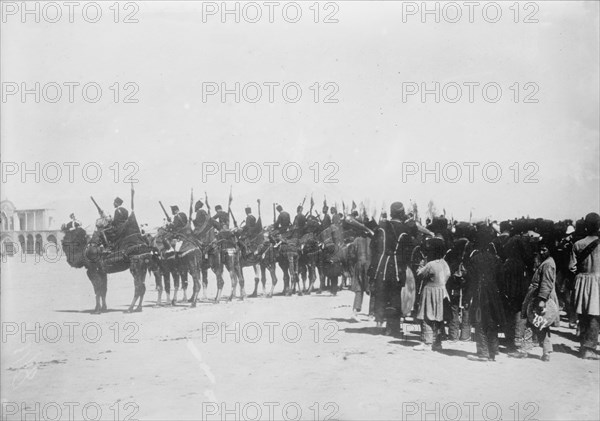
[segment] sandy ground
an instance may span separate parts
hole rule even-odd
[[[404,337],[394,338],[379,335],[364,315],[362,322],[350,321],[352,293],[343,290],[338,296],[320,295],[247,299],[220,304],[202,303],[195,309],[182,306],[155,308],[156,293],[153,278],[145,281],[148,288],[143,313],[123,314],[133,294],[132,277],[127,273],[109,276],[108,304],[111,311],[101,315],[90,315],[94,302],[92,287],[83,271],[70,268],[63,260],[54,264],[12,261],[2,265],[2,334],[1,377],[2,419],[144,419],[266,419],[372,419],[477,419],[532,420],[599,419],[599,362],[580,360],[573,355],[577,348],[573,331],[560,327],[553,336],[554,351],[551,363],[540,362],[541,349],[536,347],[529,359],[512,360],[502,353],[495,363],[468,362],[466,355],[475,352],[475,343],[444,343],[444,353],[414,352],[411,347],[418,344],[418,329],[408,324]],[[211,277],[210,295],[214,294],[214,277]],[[249,269],[245,278],[253,279]],[[275,292],[281,291],[281,280]]]

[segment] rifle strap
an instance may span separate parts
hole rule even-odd
[[[597,239],[593,241],[587,245],[577,257],[578,267],[578,271],[580,271],[584,261],[587,259],[600,243],[600,238],[595,238]]]

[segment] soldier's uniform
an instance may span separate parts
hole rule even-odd
[[[281,209],[278,217],[274,225],[274,229],[280,230],[283,231],[287,231],[289,228],[291,224],[291,219],[289,213]]]
[[[302,209],[303,208],[299,207],[298,212],[295,217],[294,220],[293,224],[294,228],[295,228],[302,232],[304,229],[306,225],[306,219],[305,215],[302,213]]]
[[[75,215],[73,214],[70,215],[71,221],[66,225],[66,229],[70,231],[74,230],[79,227],[81,226],[80,222],[76,220]]]
[[[172,227],[174,231],[181,231],[186,227],[188,220],[187,216],[184,212],[180,211],[178,211],[175,215],[173,219]]]
[[[120,203],[116,200],[115,199],[115,203],[119,203],[115,209],[113,219],[113,223],[112,221],[114,227],[118,228],[124,224],[127,220],[129,216],[129,213],[127,209],[122,206],[121,207],[122,201],[121,199]]]
[[[243,226],[242,232],[242,236],[248,238],[253,237],[257,232],[257,221],[255,217],[251,214],[247,214],[244,227]]]
[[[206,226],[209,219],[210,219],[207,213],[204,209],[198,209],[197,211],[196,209],[196,214],[193,220],[193,222],[195,229],[196,230],[201,232],[205,226]]]
[[[406,282],[406,274],[412,249],[412,239],[417,230],[415,222],[411,220],[403,221],[405,217],[403,205],[399,202],[391,204],[391,220],[382,222],[381,226],[376,231],[372,242],[373,248],[373,263],[372,267],[375,286],[375,317],[377,322],[381,323],[386,319],[391,330],[398,330],[401,311],[401,292]]]
[[[125,224],[129,217],[129,213],[127,209],[122,206],[123,200],[118,197],[116,197],[113,203],[115,207],[114,214],[113,218],[108,228],[104,230],[104,233],[108,242],[110,247],[120,236],[123,230]]]
[[[329,214],[326,212],[328,211],[327,208],[323,208],[323,218],[321,224],[322,229],[324,230],[328,228],[331,224],[331,218]]]
[[[223,211],[221,207],[219,206],[218,206],[215,208],[216,212],[214,216],[213,215],[213,220],[216,220],[219,224],[221,229],[224,228],[228,228],[229,226],[229,216],[228,212]]]
[[[454,341],[458,340],[465,341],[470,341],[471,337],[471,328],[468,311],[464,309],[466,302],[466,285],[467,287],[465,264],[472,250],[472,244],[465,237],[455,239],[452,247],[446,254],[444,258],[448,264],[452,274],[446,285],[447,290],[450,298],[452,318],[449,322],[449,340]]]

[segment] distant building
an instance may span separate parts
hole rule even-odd
[[[59,228],[53,214],[53,209],[17,209],[11,201],[3,199],[0,203],[1,233],[0,231],[0,250],[3,255],[13,255],[17,253],[36,254],[42,254],[51,242],[56,248],[52,247],[52,251],[60,250],[60,241],[63,235]]]

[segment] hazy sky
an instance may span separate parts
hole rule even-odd
[[[573,219],[600,208],[599,6],[597,2],[538,2],[539,11],[520,8],[518,24],[508,2],[501,3],[502,17],[497,23],[487,23],[478,7],[471,24],[465,15],[458,23],[434,22],[434,17],[402,14],[410,5],[399,2],[336,2],[338,10],[321,2],[319,20],[333,12],[338,23],[315,23],[311,2],[301,4],[302,18],[295,24],[282,19],[283,2],[275,11],[273,24],[268,22],[268,8],[258,1],[264,17],[258,23],[234,22],[234,16],[204,15],[202,2],[137,2],[136,24],[114,23],[110,3],[101,2],[103,14],[98,23],[87,23],[77,8],[72,24],[64,15],[59,23],[35,22],[31,16],[22,24],[21,16],[4,13],[1,34],[3,92],[24,82],[29,89],[38,81],[53,98],[52,82],[62,85],[62,98],[55,103],[29,95],[22,101],[20,93],[3,98],[1,121],[3,176],[2,198],[12,200],[17,207],[51,207],[66,221],[71,210],[87,225],[97,216],[89,198],[92,194],[107,211],[116,195],[129,199],[129,185],[123,182],[126,162],[136,163],[136,213],[140,222],[158,223],[163,219],[157,200],[187,209],[192,186],[197,199],[207,191],[212,205],[225,204],[232,184],[234,212],[241,218],[244,206],[262,198],[263,215],[271,216],[271,202],[278,201],[292,211],[305,195],[313,193],[320,209],[324,193],[330,203],[369,200],[371,205],[414,200],[424,212],[430,199],[456,218],[483,217],[505,218],[526,215]],[[203,163],[224,163],[230,168],[256,162],[264,169],[258,183],[212,175],[202,183]],[[29,169],[57,161],[64,171],[56,183],[13,175],[11,163],[25,163]],[[255,97],[254,83],[262,86],[262,98],[256,103],[213,94],[203,101],[203,82],[234,88],[235,81],[246,87],[247,98]],[[458,174],[451,168],[439,181],[406,173],[411,162],[424,163],[431,169],[456,161],[464,171],[456,183],[448,182]],[[422,102],[420,94],[403,97],[403,86],[420,87],[424,81],[430,89],[438,81],[442,95],[438,104],[431,93]],[[84,101],[80,87],[91,81],[102,87],[102,97],[96,104]],[[294,82],[303,89],[298,103],[284,101],[281,85]],[[291,161],[303,170],[299,182],[286,182],[280,169]],[[103,171],[96,184],[83,179],[81,166],[95,162]],[[481,168],[491,162],[503,171],[497,183],[485,182]],[[122,103],[127,81],[138,85],[137,103]],[[481,86],[492,83],[488,98],[496,96],[494,86],[500,86],[503,96],[495,103],[485,101]],[[69,103],[66,82],[78,82],[73,103]],[[66,162],[80,162],[70,184]],[[472,184],[464,162],[478,163]],[[278,162],[271,184],[265,162]],[[114,103],[112,85],[120,83],[119,103]],[[325,183],[323,178],[334,169],[337,183]],[[274,82],[274,103],[268,100],[268,82]],[[324,96],[334,92],[338,103],[324,103]],[[452,104],[456,86],[462,87],[462,98]],[[319,82],[319,103],[314,102],[315,82]],[[538,23],[521,22],[531,12]],[[469,102],[469,84],[474,87],[473,103]],[[114,162],[121,169],[115,184]],[[121,10],[120,21],[134,9]],[[252,19],[255,12],[248,8],[245,17]],[[46,165],[50,179],[56,173]],[[528,174],[535,183],[523,183]],[[495,178],[493,166],[487,176]],[[455,16],[448,8],[446,18]]]

